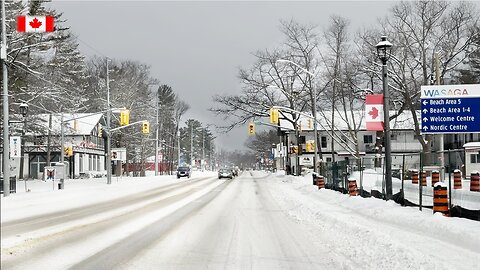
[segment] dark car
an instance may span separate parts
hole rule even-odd
[[[177,170],[177,179],[179,179],[181,177],[186,177],[190,178],[191,174],[190,168],[188,167],[178,167]]]
[[[218,173],[218,179],[225,178],[233,179],[233,177],[232,170],[230,169],[220,169]]]

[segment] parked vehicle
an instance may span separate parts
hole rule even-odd
[[[189,167],[178,167],[177,170],[177,179],[181,178],[182,177],[186,177],[190,178],[191,176],[191,171]]]
[[[225,178],[233,179],[233,174],[231,169],[220,169],[218,173],[218,179]]]

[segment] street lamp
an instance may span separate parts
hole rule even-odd
[[[315,149],[314,158],[313,163],[314,161],[314,172],[318,174],[319,174],[319,171],[317,165],[319,158],[318,153],[319,155],[318,140],[317,119],[316,103],[317,99],[317,93],[316,88],[317,87],[313,86],[313,96],[312,109],[314,124],[314,143]],[[314,73],[313,73],[294,62],[289,60],[281,59],[279,59],[275,62],[280,62],[289,63],[299,68],[309,75],[310,75],[312,79],[315,79],[315,77]],[[315,85],[315,82],[312,83]]]
[[[391,199],[393,194],[392,189],[392,174],[391,170],[392,166],[391,151],[390,135],[389,118],[389,99],[388,83],[387,62],[391,55],[392,44],[388,41],[386,36],[382,36],[380,42],[376,46],[378,56],[382,63],[383,92],[384,98],[384,138],[385,160],[385,178],[386,198],[387,200]]]

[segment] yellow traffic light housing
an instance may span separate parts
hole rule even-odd
[[[131,111],[127,110],[122,110],[120,113],[120,125],[123,126],[128,125],[129,123],[129,112]]]
[[[248,134],[251,135],[255,135],[255,124],[252,122],[250,122],[248,128]]]
[[[313,128],[313,120],[312,119],[308,119],[308,128],[311,129]]]
[[[143,134],[148,134],[150,133],[149,128],[150,125],[148,121],[144,121],[142,124],[142,130]]]
[[[66,146],[68,147],[64,147],[64,156],[68,157],[73,156],[73,147],[71,146]]]
[[[273,124],[278,124],[279,118],[279,113],[278,109],[272,108],[270,110],[270,123]]]

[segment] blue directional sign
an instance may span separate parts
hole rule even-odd
[[[422,117],[422,125],[421,129],[423,134],[436,134],[459,133],[480,133],[480,85],[446,85],[444,86],[422,86],[421,107]]]

